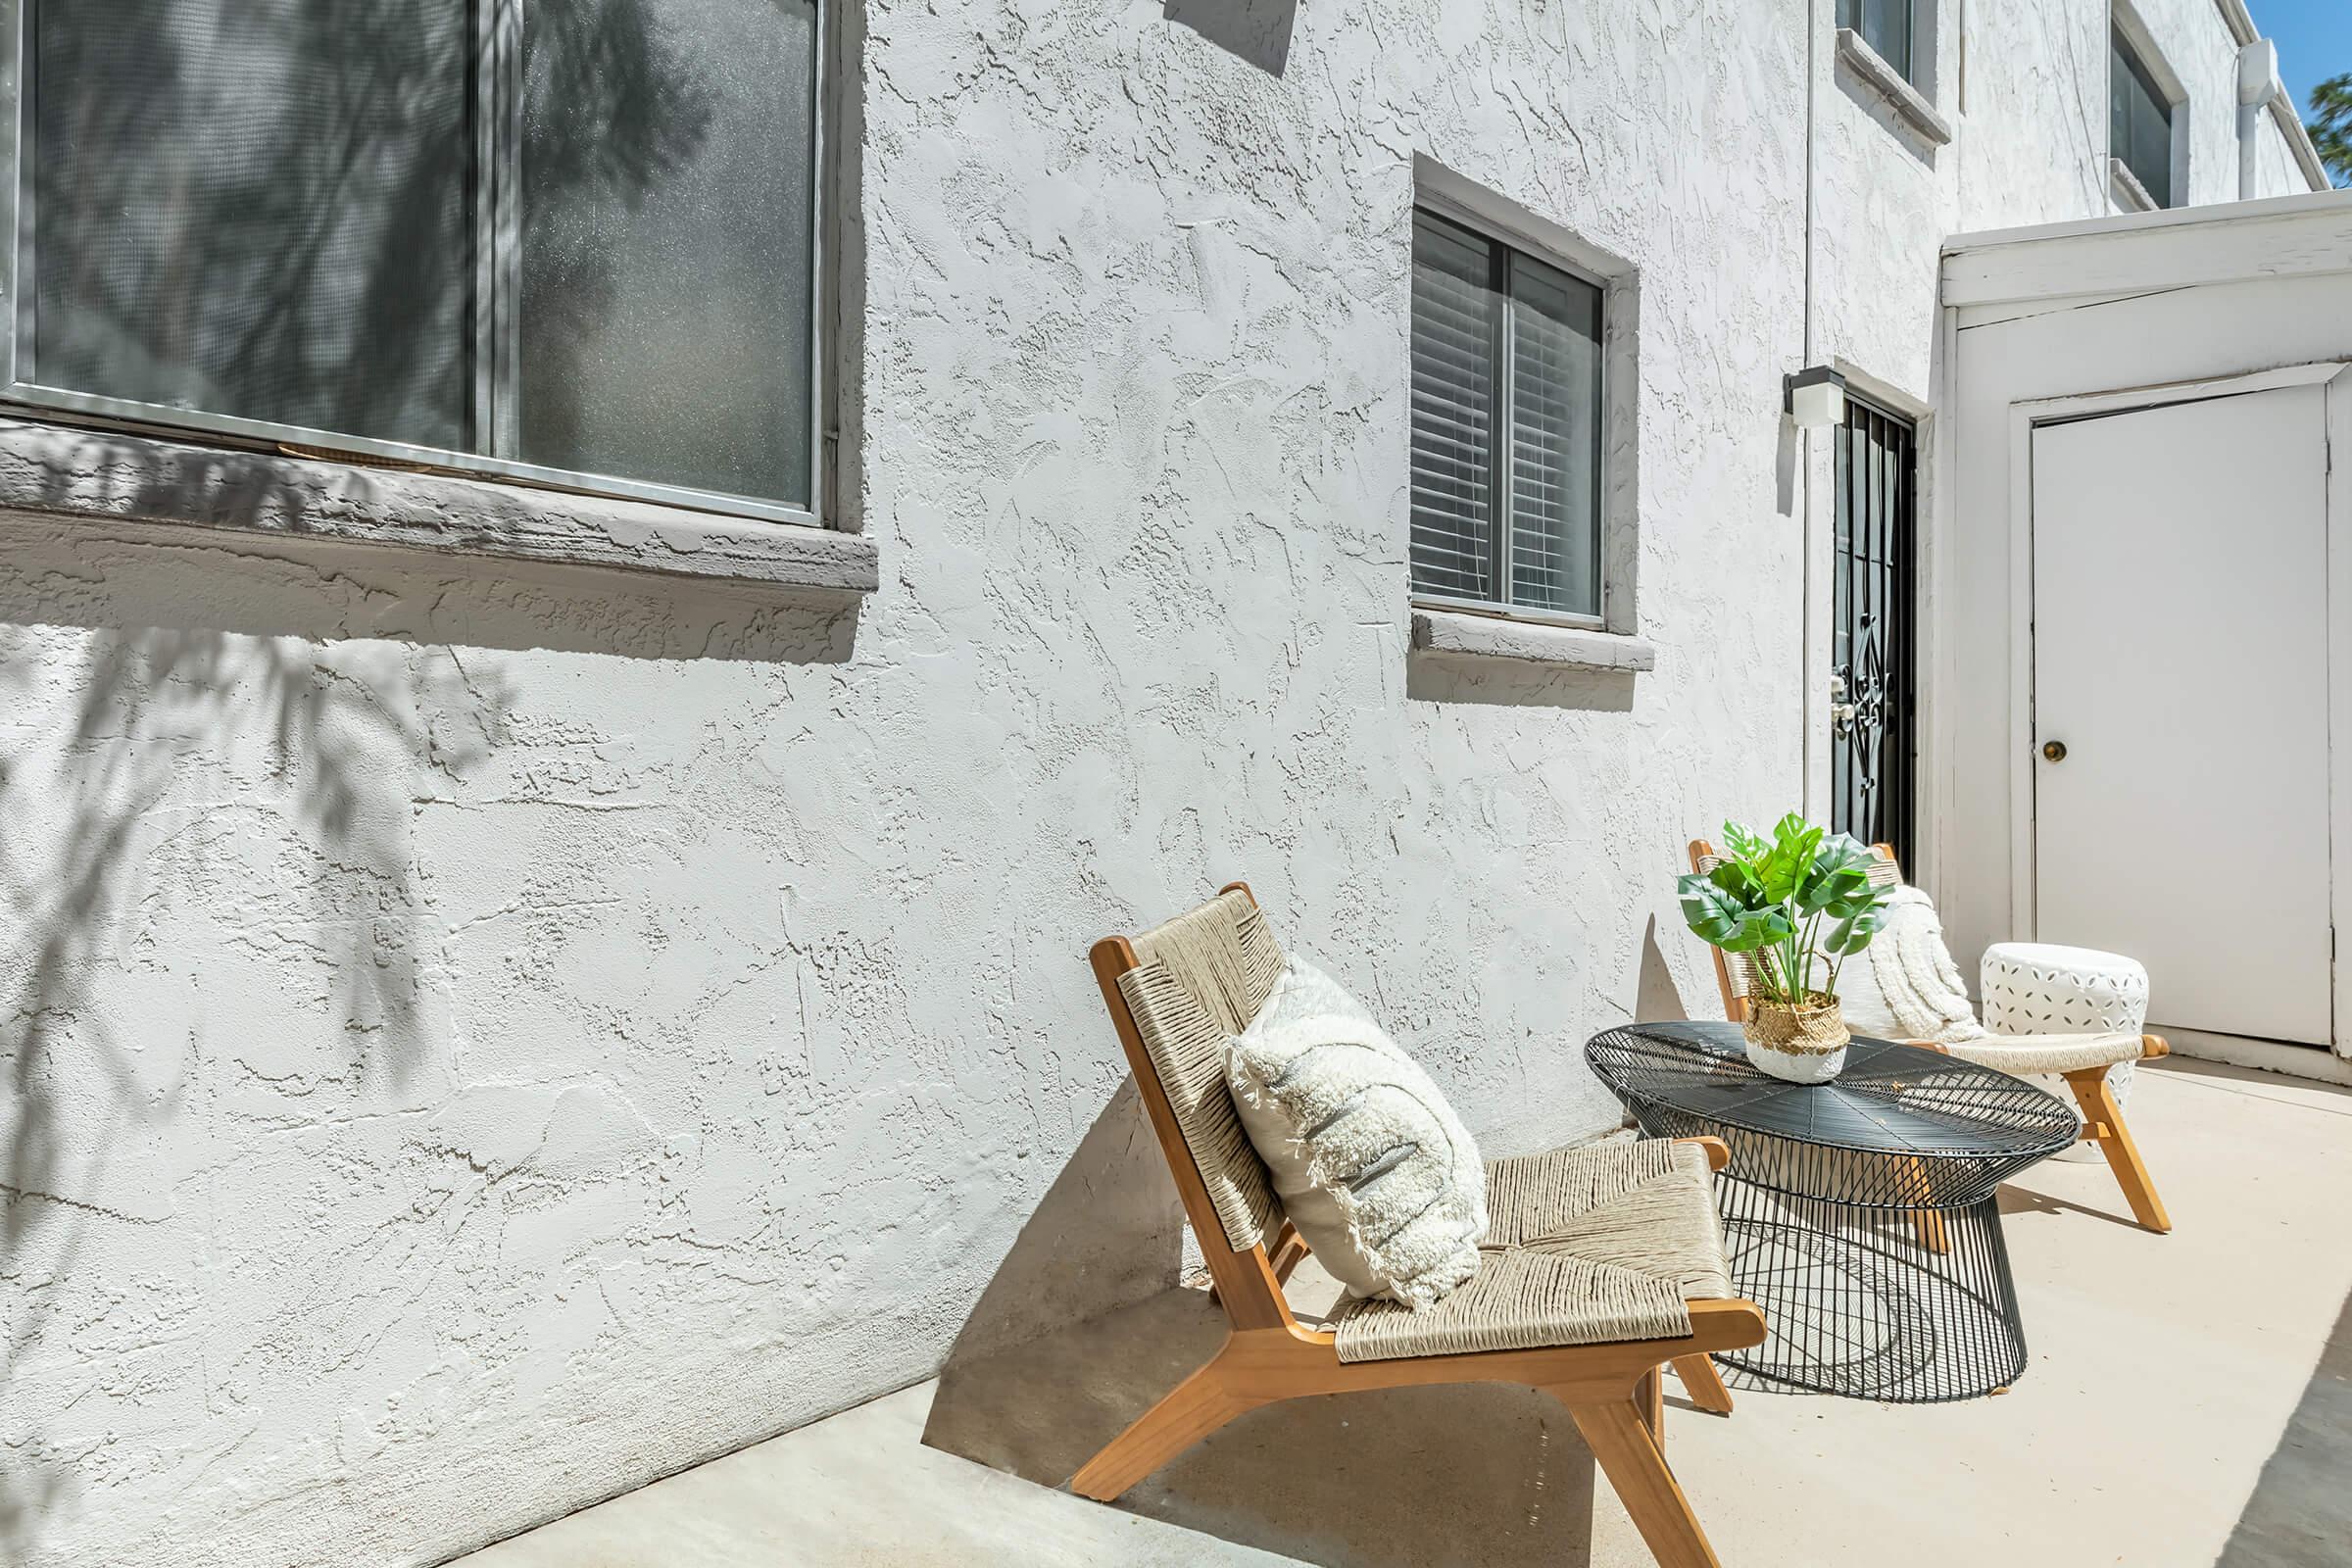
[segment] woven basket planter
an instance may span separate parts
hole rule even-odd
[[[1805,1005],[1794,1006],[1751,996],[1743,1031],[1746,1059],[1760,1071],[1786,1081],[1804,1085],[1833,1081],[1841,1072],[1851,1035],[1843,1022],[1838,999],[1827,993],[1811,993]]]

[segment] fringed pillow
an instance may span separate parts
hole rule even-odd
[[[1432,1080],[1337,982],[1293,954],[1265,1005],[1229,1047],[1228,1078],[1244,1127],[1267,1167],[1289,1217],[1324,1267],[1357,1297],[1384,1296],[1417,1308],[1433,1303],[1476,1273],[1487,1222],[1484,1167],[1472,1139]]]

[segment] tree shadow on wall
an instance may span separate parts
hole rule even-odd
[[[46,384],[432,448],[490,450],[470,395],[476,250],[476,39],[472,8],[434,0],[316,0],[297,6],[224,8],[200,24],[181,0],[116,0],[106,8],[40,7],[29,29],[39,71],[32,241],[38,254],[38,378]],[[520,40],[521,130],[530,186],[516,216],[525,228],[577,202],[634,209],[704,150],[712,109],[651,0],[551,0],[533,7]],[[532,425],[574,443],[593,336],[578,329],[612,308],[616,248],[592,244],[554,251],[531,284]]]
[[[417,1011],[423,938],[411,822],[419,766],[460,778],[503,740],[511,696],[464,648],[547,648],[621,658],[814,662],[847,657],[842,615],[747,602],[685,583],[413,556],[293,537],[227,548],[210,524],[300,530],[307,505],[283,464],[247,453],[161,447],[91,432],[74,460],[36,476],[60,511],[101,495],[120,525],[9,515],[0,593],[0,1562],[23,1559],[80,1455],[44,1425],[97,1377],[64,1343],[88,1329],[64,1292],[101,1235],[169,1208],[171,1192],[140,1187],[143,1141],[183,1110],[184,1028],[194,982],[164,946],[195,916],[223,947],[265,948],[293,934],[320,975],[320,1072],[367,1092],[416,1091],[426,1031]],[[472,409],[473,8],[401,0],[322,0],[297,7],[190,8],[173,0],[121,0],[111,7],[38,7],[29,25],[43,86],[35,112],[40,380],[172,405],[438,447],[480,445]],[[702,148],[710,117],[654,0],[547,0],[525,49],[535,198],[632,208]],[[542,278],[536,418],[559,436],[575,428],[585,336],[569,328],[611,302],[612,251],[598,249]],[[335,496],[364,504],[376,477],[352,468]]]
[[[508,696],[498,678],[467,674],[454,655],[410,651],[393,673],[354,673],[306,642],[170,630],[110,631],[82,639],[75,668],[49,666],[59,639],[34,628],[11,627],[0,633],[0,677],[9,709],[22,716],[65,710],[62,735],[36,717],[0,756],[0,1281],[7,1282],[0,1435],[14,1456],[0,1476],[0,1558],[21,1558],[73,1463],[39,1428],[39,1412],[57,1399],[24,1383],[46,1360],[44,1339],[78,1331],[54,1293],[70,1279],[91,1226],[146,1222],[136,1207],[170,1200],[114,1168],[122,1152],[180,1111],[179,1052],[123,1024],[150,977],[168,972],[171,906],[191,886],[217,886],[228,946],[308,937],[335,982],[325,1014],[339,1026],[341,1065],[360,1085],[398,1090],[416,1066],[419,935],[409,843],[410,770],[418,755],[459,773],[488,754],[503,728]],[[194,759],[214,759],[291,802],[292,831],[267,835],[257,808],[208,797],[190,770]],[[256,861],[271,853],[298,858],[291,881],[315,890],[311,921],[294,925]]]

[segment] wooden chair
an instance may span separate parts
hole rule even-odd
[[[2051,1073],[2063,1077],[2083,1117],[2082,1140],[2099,1145],[2138,1224],[2151,1231],[2166,1233],[2173,1227],[2106,1077],[2111,1067],[2124,1061],[2160,1058],[2170,1054],[2169,1045],[2159,1036],[2053,1034],[1986,1037],[1946,1042],[1920,1040],[1906,1042],[2017,1075]],[[1723,951],[1710,948],[1728,1018],[1738,1022],[1746,1017],[1745,999]],[[1691,841],[1689,851],[1693,871],[1710,870],[1720,857],[1704,839]],[[1900,869],[1891,847],[1882,844],[1872,846],[1899,883]]]
[[[1306,1249],[1279,1212],[1268,1175],[1244,1134],[1224,1080],[1223,1043],[1265,1004],[1282,958],[1246,884],[1234,883],[1215,900],[1139,938],[1109,937],[1091,949],[1092,965],[1230,1325],[1223,1348],[1077,1472],[1072,1490],[1102,1501],[1115,1497],[1187,1447],[1253,1407],[1305,1396],[1454,1382],[1506,1382],[1546,1390],[1562,1400],[1659,1563],[1668,1568],[1717,1568],[1718,1561],[1662,1455],[1661,1367],[1672,1362],[1701,1407],[1728,1411],[1729,1398],[1706,1354],[1761,1344],[1766,1322],[1754,1303],[1730,1298],[1712,1203],[1712,1172],[1729,1156],[1717,1140],[1606,1145],[1490,1165],[1491,1231],[1503,1228],[1513,1196],[1496,1188],[1570,1156],[1589,1162],[1575,1177],[1590,1186],[1596,1161],[1662,1172],[1714,1257],[1703,1268],[1718,1284],[1688,1292],[1679,1273],[1656,1279],[1602,1261],[1537,1251],[1539,1241],[1492,1254],[1469,1283],[1420,1313],[1388,1301],[1353,1302],[1323,1328],[1302,1325],[1286,1300],[1283,1281]],[[1677,1333],[1603,1339],[1557,1311],[1559,1285],[1581,1271],[1617,1281],[1617,1315],[1598,1327],[1671,1319]],[[1518,1277],[1548,1269],[1553,1322],[1519,1298],[1516,1313],[1491,1311]],[[1423,1353],[1432,1336],[1481,1348]]]

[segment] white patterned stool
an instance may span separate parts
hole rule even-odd
[[[2055,944],[2004,942],[1986,948],[1980,965],[1981,1021],[1993,1035],[2142,1033],[2150,991],[2146,969],[2137,961],[2116,954]],[[2106,1077],[2120,1107],[2129,1102],[2136,1063],[2125,1060],[2111,1068]],[[2100,1158],[2095,1147],[2084,1143],[2061,1157],[2083,1160]],[[2069,1099],[2065,1086],[2054,1076],[2035,1075],[2035,1080],[2062,1099]]]

